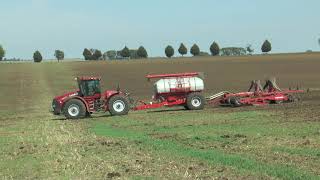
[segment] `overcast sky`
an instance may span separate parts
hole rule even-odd
[[[151,56],[164,56],[164,47],[169,44],[177,48],[182,41],[189,47],[194,43],[198,44],[203,51],[207,51],[212,41],[217,41],[221,47],[232,46],[244,47],[250,43],[255,48],[256,52],[260,52],[260,46],[265,39],[269,39],[272,43],[274,52],[294,52],[320,49],[317,40],[320,36],[320,10],[320,0],[182,0],[61,0],[1,0],[0,23],[0,42],[7,51],[7,58],[15,57],[31,59],[34,50],[40,50],[46,59],[53,58],[54,50],[59,49],[64,50],[67,58],[82,57],[82,52],[85,47],[98,49],[105,51],[112,49],[121,49],[126,45],[130,48],[138,48],[141,44],[146,48]]]

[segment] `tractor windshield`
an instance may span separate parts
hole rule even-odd
[[[79,87],[82,95],[85,96],[92,96],[98,93],[101,93],[100,82],[99,80],[83,80],[85,81],[80,81],[79,83]]]

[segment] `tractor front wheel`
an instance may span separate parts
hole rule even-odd
[[[187,103],[185,107],[190,110],[200,110],[204,109],[205,101],[205,100],[204,96],[199,93],[192,93],[187,96],[187,100],[186,104]]]
[[[112,116],[116,116],[127,115],[130,109],[129,103],[126,97],[119,95],[114,95],[116,96],[111,97],[109,101],[108,102],[108,107],[109,111]]]
[[[65,105],[64,104],[63,112],[66,118],[69,119],[80,119],[86,117],[87,112],[84,103],[80,100],[76,99],[72,99],[68,101],[67,101]]]

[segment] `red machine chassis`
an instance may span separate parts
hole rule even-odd
[[[171,88],[169,93],[162,93],[156,94],[153,98],[154,101],[152,102],[147,103],[143,101],[139,100],[135,107],[132,109],[137,111],[138,110],[153,109],[160,108],[165,106],[167,107],[178,106],[182,106],[186,104],[186,100],[188,95],[191,93],[199,93],[202,91],[192,91],[188,88],[182,88],[182,85],[181,88]],[[172,78],[181,78],[196,77],[200,75],[199,73],[195,72],[192,72],[188,73],[169,74],[149,75],[145,76],[148,80],[152,79],[165,78],[169,79]]]
[[[246,92],[233,93],[227,92],[221,92],[207,98],[208,104],[215,105],[229,105],[233,106],[252,105],[263,105],[275,103],[288,102],[292,102],[297,99],[292,94],[305,92],[302,90],[281,90],[276,83],[275,77],[274,79],[267,80],[265,85],[266,86],[262,87],[259,80],[252,81],[249,90]]]
[[[234,105],[230,103],[230,98],[236,98],[237,102],[242,105],[266,105],[271,103],[284,102],[290,102],[294,101],[292,94],[298,93],[302,93],[305,91],[301,90],[283,90],[285,91],[267,92],[258,92],[260,93],[252,92],[248,92],[230,93],[226,93],[221,96],[217,98],[211,99],[207,99],[208,104],[213,105]]]
[[[164,107],[164,106],[169,107],[177,106],[181,105],[181,106],[186,104],[186,98],[190,92],[189,92],[185,91],[187,92],[173,93],[164,93],[160,94],[156,97],[153,98],[159,101],[156,101],[147,103],[141,100],[139,100],[137,105],[132,109],[136,111],[138,110],[153,109]],[[199,92],[201,91],[197,91],[195,92]]]
[[[265,105],[274,103],[287,102],[292,102],[297,99],[292,95],[298,93],[303,93],[303,90],[282,90],[276,85],[275,79],[266,80],[266,84],[263,89],[259,80],[253,81],[248,91],[246,92],[231,93],[226,91],[215,94],[206,98],[207,104],[212,105],[220,105],[237,106],[235,107],[246,105]],[[157,94],[153,99],[157,101],[147,103],[143,101],[138,101],[137,105],[132,110],[140,110],[160,108],[165,106],[169,107],[186,104],[186,98],[191,92],[187,89],[172,89],[170,93]],[[199,73],[182,73],[178,74],[170,74],[150,75],[146,76],[149,80],[159,78],[175,78],[192,77],[199,76]]]

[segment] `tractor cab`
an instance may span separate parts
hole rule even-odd
[[[101,89],[100,82],[101,78],[95,77],[79,77],[77,78],[76,78],[78,83],[79,89],[79,95],[83,97],[101,96]]]

